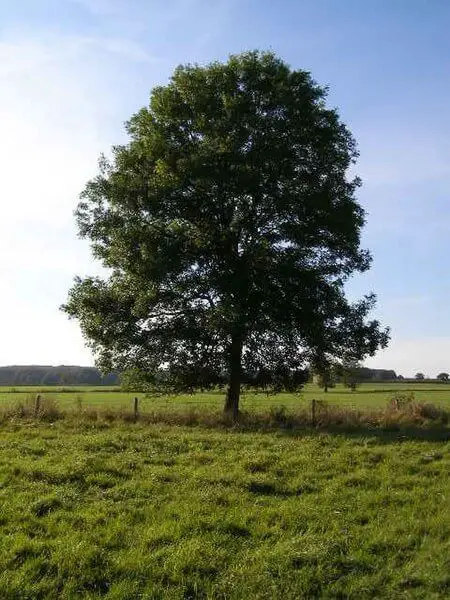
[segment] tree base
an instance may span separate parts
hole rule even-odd
[[[232,393],[228,392],[226,398],[224,408],[224,414],[230,419],[234,422],[238,421],[239,417],[239,395],[236,399]]]

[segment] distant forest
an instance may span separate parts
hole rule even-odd
[[[393,381],[397,379],[397,375],[394,370],[378,369],[371,369],[366,367],[362,367],[357,370],[359,378],[363,381]]]
[[[6,386],[23,385],[28,385],[33,386],[40,385],[44,386],[85,385],[99,386],[104,385],[110,386],[119,384],[119,377],[115,374],[111,374],[104,376],[94,367],[71,366],[43,366],[32,365],[28,366],[12,366],[0,367],[0,385]]]
[[[104,385],[107,386],[118,385],[120,382],[118,374],[111,374],[104,376],[94,367],[71,366],[46,366],[30,365],[28,366],[12,366],[0,367],[0,386],[7,386],[24,385],[35,386],[39,385],[46,386],[83,385],[100,386]],[[358,369],[360,381],[393,381],[398,378],[394,370],[372,369],[364,368]]]

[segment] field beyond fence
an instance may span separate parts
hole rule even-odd
[[[374,427],[392,429],[415,426],[439,429],[444,437],[449,433],[450,403],[446,390],[439,386],[413,388],[407,384],[395,387],[363,386],[354,391],[340,387],[334,388],[326,393],[311,384],[299,394],[243,394],[239,424],[242,428],[265,428],[344,427],[349,428]],[[223,392],[167,397],[149,397],[111,388],[107,391],[99,391],[95,388],[63,388],[59,389],[43,388],[28,388],[22,391],[15,389],[6,389],[1,392],[0,417],[2,421],[33,418],[48,421],[64,419],[112,422],[116,421],[150,423],[164,423],[170,425],[230,426],[234,424],[222,413]]]
[[[242,393],[241,405],[244,410],[255,410],[272,406],[298,407],[310,404],[312,399],[323,400],[331,404],[350,406],[357,408],[383,407],[395,394],[413,394],[418,402],[429,402],[450,407],[450,384],[422,383],[397,383],[366,383],[358,386],[354,392],[341,385],[337,385],[326,393],[314,384],[308,384],[297,394],[282,393],[274,395]],[[122,391],[120,387],[58,386],[14,386],[0,387],[0,407],[13,402],[31,398],[38,393],[55,399],[60,406],[69,407],[81,403],[86,406],[121,407],[130,407],[134,397],[138,396],[142,408],[152,410],[160,407],[177,409],[192,406],[221,408],[225,392],[219,390],[207,393],[187,394],[175,396],[163,396],[147,397],[143,394]]]

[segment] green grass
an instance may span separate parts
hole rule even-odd
[[[270,406],[284,405],[289,408],[311,404],[312,398],[321,399],[340,406],[353,406],[359,408],[375,408],[384,407],[394,393],[412,392],[416,400],[450,406],[450,385],[426,383],[422,384],[395,383],[393,384],[363,384],[353,392],[339,385],[325,393],[313,384],[309,384],[298,394],[280,394],[273,396],[249,394],[243,394],[241,406],[245,410],[266,409]],[[118,388],[66,387],[30,387],[0,388],[0,405],[13,404],[18,401],[33,398],[38,391],[55,399],[61,407],[77,406],[81,402],[84,407],[131,407],[134,396],[139,396],[141,411],[152,411],[159,408],[179,410],[184,410],[188,407],[204,407],[217,408],[222,406],[224,393],[220,392],[168,397],[145,398],[142,394],[123,392]]]
[[[307,430],[302,433],[275,431],[269,433],[154,425],[60,421],[53,424],[21,420],[0,427],[0,596],[2,600],[103,599],[109,600],[215,598],[225,599],[370,598],[448,598],[450,594],[450,442],[428,436],[427,440],[381,430],[335,434]]]

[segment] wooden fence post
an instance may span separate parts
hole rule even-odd
[[[315,427],[316,425],[316,400],[314,399],[312,399],[312,426]]]
[[[41,398],[40,394],[37,394],[35,398],[34,413],[35,417],[37,417],[39,413],[41,404]]]
[[[134,421],[136,422],[138,419],[139,414],[138,409],[138,399],[136,396],[134,399]]]

